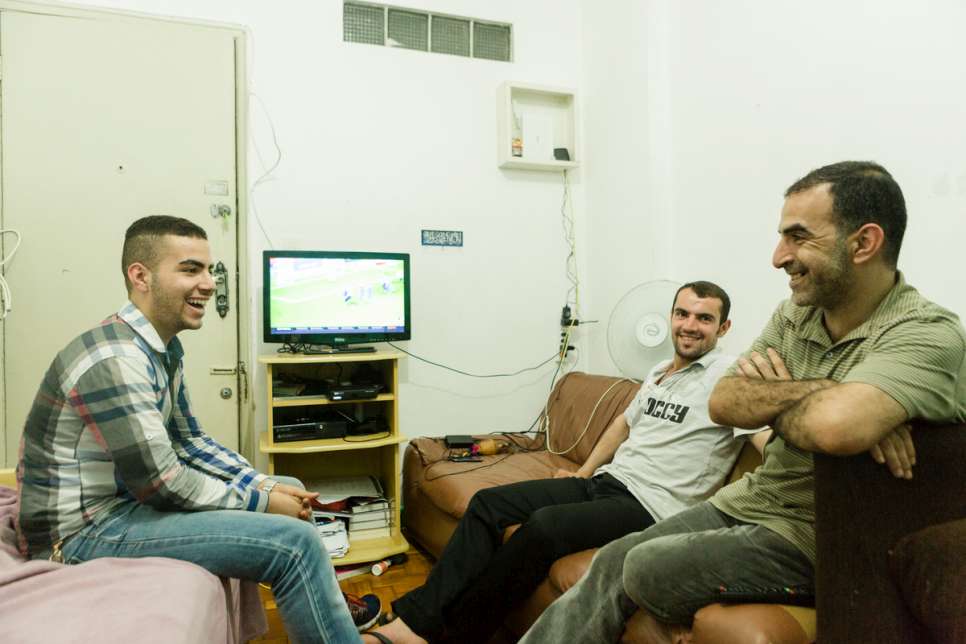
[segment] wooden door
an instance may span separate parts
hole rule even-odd
[[[121,308],[126,299],[120,260],[124,232],[131,222],[150,213],[187,217],[208,231],[214,261],[223,263],[229,282],[229,312],[222,318],[210,302],[202,330],[181,333],[186,350],[186,376],[196,413],[206,431],[224,445],[239,448],[238,342],[236,133],[235,40],[230,30],[105,14],[55,15],[9,10],[0,12],[0,55],[2,59],[2,228],[18,230],[23,238],[18,253],[3,271],[13,293],[13,310],[3,323],[3,418],[5,438],[0,463],[15,464],[24,420],[42,377],[54,355],[75,336]]]

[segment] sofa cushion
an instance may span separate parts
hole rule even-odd
[[[16,490],[0,485],[0,573],[7,570],[14,568],[19,564],[25,562],[26,558],[19,552],[18,547],[16,529],[16,523],[19,505]]]
[[[551,394],[547,407],[547,423],[550,446],[555,453],[567,450],[567,457],[576,464],[584,463],[595,446],[600,436],[618,414],[623,413],[633,399],[640,387],[639,383],[626,379],[616,379],[610,376],[591,375],[580,372],[571,372],[560,381]]]
[[[966,518],[924,528],[901,539],[890,553],[890,566],[892,575],[898,586],[907,605],[915,617],[925,625],[936,642],[951,643],[966,643]]]
[[[18,507],[16,490],[0,485],[0,642],[122,641],[153,642],[189,641],[238,643],[256,637],[268,630],[256,582],[220,579],[204,569],[191,563],[156,557],[129,559],[103,558],[71,566],[44,560],[27,560],[16,550],[15,523]]]
[[[557,560],[552,566],[548,574],[548,578],[553,586],[562,594],[574,586],[587,570],[595,553],[599,549],[593,548],[571,554]]]
[[[815,610],[796,607],[771,604],[741,604],[735,605],[713,604],[700,609],[695,616],[692,633],[693,644],[744,644],[748,642],[767,642],[771,644],[808,644],[815,641]],[[635,623],[639,621],[640,612],[628,623],[627,632],[639,635],[641,627]],[[643,641],[639,636],[629,641]]]
[[[422,479],[418,484],[420,493],[443,512],[457,519],[464,514],[472,496],[481,489],[529,480],[548,478],[559,468],[574,470],[578,467],[565,458],[542,451],[486,456],[478,463],[455,463],[447,460],[448,450],[440,439],[421,438],[411,441],[410,448],[418,451],[425,468]]]

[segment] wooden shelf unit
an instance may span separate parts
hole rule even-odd
[[[272,354],[258,357],[266,370],[267,408],[267,431],[260,436],[259,449],[269,457],[269,474],[284,474],[306,480],[337,476],[374,475],[380,480],[386,497],[392,506],[390,537],[351,541],[349,551],[344,557],[333,559],[333,564],[339,566],[380,560],[397,553],[405,552],[410,546],[400,532],[401,474],[400,444],[405,440],[399,432],[398,415],[398,362],[403,356],[400,352],[379,350],[374,353],[333,355]],[[366,440],[364,436],[276,443],[273,431],[279,410],[284,414],[322,406],[332,406],[351,414],[379,412],[388,424],[388,435]],[[386,389],[375,398],[363,400],[331,401],[320,395],[298,396],[275,396],[273,389],[274,377],[283,374],[316,380],[350,378],[359,368],[374,370],[381,374]]]

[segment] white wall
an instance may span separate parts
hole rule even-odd
[[[497,170],[495,162],[495,88],[505,79],[580,88],[585,165],[572,176],[581,276],[582,318],[601,322],[577,330],[584,363],[591,371],[615,373],[605,342],[607,318],[621,295],[640,282],[655,279],[713,279],[733,294],[735,327],[723,345],[736,353],[748,345],[787,289],[783,275],[769,266],[783,189],[817,165],[849,158],[878,160],[893,172],[906,194],[911,218],[900,266],[926,295],[966,315],[966,273],[956,266],[957,243],[966,231],[966,130],[961,126],[966,109],[966,43],[955,36],[966,15],[959,2],[851,2],[612,0],[608,1],[412,0],[409,6],[514,23],[516,63],[507,64],[341,42],[341,1],[268,3],[254,0],[90,0],[91,5],[246,24],[253,35],[252,87],[270,111],[283,153],[282,165],[254,194],[259,215],[275,247],[410,251],[413,255],[415,333],[409,350],[473,372],[509,371],[540,362],[556,349],[558,315],[566,289],[560,216],[561,178],[557,174]],[[549,370],[509,380],[472,380],[406,359],[401,394],[402,429],[408,436],[524,428],[536,414],[549,386]],[[424,249],[418,245],[419,228],[463,229],[467,246],[461,250]],[[267,119],[254,100],[251,126],[262,157],[269,163],[273,153]],[[258,259],[268,243],[252,220],[253,307],[260,305]],[[257,155],[252,154],[252,179],[262,174]]]
[[[740,352],[752,341],[779,300],[788,296],[786,277],[770,265],[784,188],[813,168],[844,159],[873,159],[888,167],[905,192],[910,219],[899,265],[910,282],[931,298],[962,316],[966,315],[966,274],[956,260],[966,229],[966,68],[966,43],[960,35],[966,20],[966,7],[957,1],[905,2],[764,2],[753,0],[682,2],[651,0],[644,4],[625,2],[616,8],[623,15],[605,22],[600,3],[583,2],[584,26],[593,25],[595,36],[587,39],[583,75],[589,87],[613,67],[607,49],[629,32],[657,35],[634,47],[620,79],[597,84],[600,91],[587,91],[588,133],[604,124],[590,122],[592,112],[607,113],[611,128],[654,117],[648,113],[669,114],[669,130],[646,155],[624,141],[640,142],[631,125],[627,135],[587,136],[588,156],[619,168],[625,177],[633,167],[651,182],[612,181],[588,164],[585,184],[587,217],[593,221],[634,195],[638,218],[625,236],[613,225],[591,229],[587,242],[594,259],[587,290],[609,297],[634,263],[670,249],[666,264],[642,263],[641,280],[669,275],[679,281],[704,278],[719,282],[732,294],[735,325],[724,346]],[[657,240],[643,234],[644,223],[665,217],[670,225]],[[668,185],[654,185],[653,162],[661,157],[670,167]],[[612,369],[606,354],[591,345],[591,371]],[[647,193],[669,189],[668,213],[657,211]],[[656,97],[650,70],[666,61],[667,73],[658,77],[665,93]]]
[[[585,329],[590,372],[619,373],[609,358],[606,339],[608,319],[618,300],[633,287],[648,280],[670,279],[671,219],[669,178],[672,154],[669,107],[666,22],[650,3],[633,0],[613,0],[606,3],[584,1],[581,6],[584,52],[581,72],[584,101],[585,162],[584,173],[585,202],[583,210],[586,233],[581,239],[587,258],[584,316],[600,323]]]
[[[271,130],[261,104],[266,105],[282,151],[282,164],[254,193],[257,212],[274,248],[391,251],[412,252],[414,334],[409,351],[471,372],[507,372],[534,365],[555,354],[559,337],[559,317],[567,289],[560,205],[563,187],[560,173],[501,171],[496,167],[496,88],[506,79],[573,88],[578,83],[580,51],[576,1],[534,3],[474,0],[410,0],[405,6],[513,23],[515,63],[504,63],[342,42],[342,2],[230,0],[91,0],[91,5],[248,25],[253,37],[251,87],[260,100],[251,103],[251,124],[257,148],[250,157],[253,182],[274,157]],[[404,363],[400,396],[401,429],[409,436],[525,429],[538,412],[547,394],[554,365],[511,379],[475,380],[407,359]],[[464,230],[464,248],[443,250],[419,246],[421,227]],[[260,312],[260,252],[270,245],[253,218],[250,227],[253,307]],[[575,207],[581,206],[580,174],[570,177]],[[264,380],[257,378],[255,404],[262,405]],[[257,431],[264,431],[263,409],[256,412]],[[274,351],[275,346],[259,345],[259,352]],[[255,333],[261,337],[259,313]]]

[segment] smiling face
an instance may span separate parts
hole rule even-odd
[[[213,293],[215,284],[210,272],[211,259],[208,241],[204,239],[172,235],[165,235],[160,239],[156,266],[152,267],[135,264],[128,269],[141,272],[131,280],[136,286],[131,298],[158,332],[165,345],[179,332],[186,329],[197,329],[201,328],[206,304]]]
[[[828,184],[821,184],[810,189],[788,196],[783,207],[779,229],[780,239],[773,256],[773,266],[785,270],[790,277],[791,298],[794,303],[801,306],[812,305],[831,312],[847,302],[854,280],[854,270],[844,236],[840,235],[833,210],[832,198],[828,191]]]
[[[846,245],[846,240],[839,232],[832,209],[832,197],[828,191],[828,184],[822,184],[805,191],[789,195],[784,205],[778,231],[781,236],[772,259],[772,265],[783,270],[790,276],[789,287],[792,291],[792,302],[801,306],[816,306],[830,311],[836,309],[848,300],[853,280],[853,268]]]
[[[678,293],[671,315],[671,336],[675,351],[675,365],[677,369],[691,363],[715,348],[718,339],[726,334],[730,326],[730,320],[720,323],[722,303],[717,297],[699,297],[691,288],[685,288]]]

